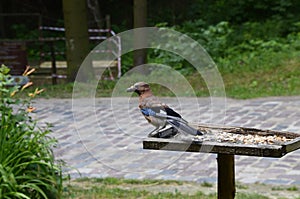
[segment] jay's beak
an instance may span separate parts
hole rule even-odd
[[[137,89],[133,86],[132,86],[126,89],[128,90],[125,91],[129,92],[133,92]]]

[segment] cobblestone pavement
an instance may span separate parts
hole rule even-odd
[[[137,98],[119,98],[75,99],[72,106],[72,99],[39,99],[34,104],[37,109],[33,116],[39,118],[43,122],[53,123],[53,135],[60,141],[55,151],[57,158],[66,161],[70,167],[66,168],[66,172],[70,173],[73,177],[85,176],[92,177],[119,177],[139,179],[149,178],[156,179],[169,179],[202,182],[216,182],[217,173],[216,154],[142,150],[142,141],[153,128],[144,119],[137,108]],[[242,100],[226,99],[226,116],[222,111],[222,106],[215,108],[215,112],[221,112],[216,116],[212,116],[212,104],[210,98],[162,98],[160,99],[182,114],[185,119],[191,122],[213,123],[214,118],[224,120],[226,126],[238,126],[285,131],[300,133],[300,96],[298,97],[285,97]],[[235,156],[236,168],[236,180],[243,183],[253,183],[257,182],[269,184],[300,184],[300,150],[288,154],[280,159],[242,156]]]

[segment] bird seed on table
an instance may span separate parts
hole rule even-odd
[[[258,135],[244,134],[246,135],[240,134],[236,134],[224,132],[222,132],[218,134],[216,140],[218,142],[227,142],[241,144],[246,144],[269,145],[280,145],[284,143],[292,140],[293,139],[289,139],[283,136],[274,135],[270,135],[266,136]]]

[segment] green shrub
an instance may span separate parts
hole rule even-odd
[[[62,174],[60,164],[56,163],[51,148],[56,144],[56,140],[49,137],[50,130],[49,127],[41,128],[37,126],[37,122],[30,115],[30,100],[41,91],[36,89],[33,93],[28,93],[28,99],[17,99],[18,93],[24,90],[29,84],[22,87],[18,86],[9,86],[11,82],[8,68],[2,65],[0,69],[0,108],[1,112],[0,117],[0,198],[59,198],[62,190]]]
[[[201,44],[221,69],[225,66],[225,70],[229,71],[238,70],[255,70],[259,67],[274,67],[273,64],[277,65],[278,60],[276,57],[277,53],[288,52],[293,52],[300,49],[300,23],[294,23],[288,32],[283,34],[282,30],[285,25],[284,23],[279,23],[275,20],[268,20],[264,22],[246,22],[240,25],[233,25],[226,21],[219,22],[218,24],[212,25],[208,25],[202,20],[196,20],[192,21],[187,21],[181,25],[170,27],[169,28],[173,29],[189,36]],[[180,56],[160,50],[156,49],[148,51],[148,61],[154,63],[159,63],[168,65],[184,74],[189,74],[194,71],[192,66]],[[178,39],[166,34],[161,37],[165,37],[169,44],[187,54],[191,54],[193,51],[193,47],[192,47],[180,42]],[[254,60],[259,60],[259,63],[252,61]],[[160,26],[165,25],[165,23],[161,23]],[[273,58],[274,61],[270,62]]]

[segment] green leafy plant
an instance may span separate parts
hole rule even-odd
[[[56,140],[49,137],[50,127],[40,128],[35,120],[31,117],[30,113],[33,109],[30,103],[32,99],[43,90],[37,89],[27,95],[27,99],[22,99],[17,97],[18,93],[24,91],[31,83],[22,86],[11,86],[13,82],[9,74],[9,70],[6,66],[2,65],[0,69],[0,153],[0,198],[59,198],[62,190],[62,177],[61,164],[56,162],[51,149],[55,146]],[[26,70],[24,75],[28,75],[33,70]]]

